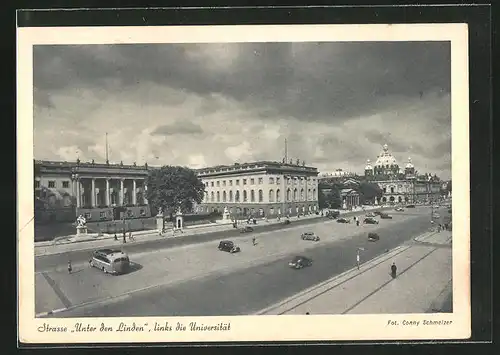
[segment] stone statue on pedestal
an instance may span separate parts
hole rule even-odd
[[[224,207],[223,216],[222,214],[222,218],[225,222],[225,220],[229,220],[230,218],[230,214],[228,208],[226,207],[228,206]]]
[[[76,218],[76,223],[77,235],[83,235],[87,234],[87,230],[86,221],[85,217],[83,215],[79,215],[77,219]]]

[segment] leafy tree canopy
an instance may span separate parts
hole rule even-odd
[[[205,187],[194,171],[186,167],[174,166],[164,166],[159,169],[151,170],[146,181],[147,188],[146,197],[151,205],[158,209],[162,208],[164,215],[176,213],[179,209],[184,213],[188,213],[192,211],[194,203],[199,203],[203,200]]]
[[[382,197],[383,193],[382,189],[380,188],[378,184],[374,183],[366,182],[362,182],[359,186],[358,192],[359,192],[362,198],[362,202],[374,200],[375,198],[379,199]]]

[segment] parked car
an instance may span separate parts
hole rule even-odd
[[[254,229],[250,226],[245,226],[240,229],[240,233],[245,233],[252,232]]]
[[[392,216],[386,213],[382,213],[384,214],[380,214],[380,218],[383,219],[392,219]]]
[[[384,212],[378,211],[374,211],[373,213],[376,215],[379,215]]]
[[[338,218],[337,221],[337,223],[349,223],[351,222],[350,219],[344,218]]]
[[[364,219],[363,223],[368,224],[379,224],[379,221],[371,217],[369,217]]]
[[[130,264],[129,258],[127,254],[121,250],[107,249],[100,249],[93,252],[92,257],[89,261],[90,266],[101,270],[105,273],[113,274],[113,275],[125,273],[129,270]]]
[[[433,213],[432,216],[432,218],[437,219],[441,218],[440,217],[440,215],[436,213]]]
[[[407,208],[415,208],[415,205],[414,204],[410,204],[405,207]]]
[[[320,240],[319,236],[315,235],[315,233],[313,232],[306,232],[301,235],[301,239],[304,240],[320,241]]]
[[[241,251],[240,247],[236,246],[233,241],[225,240],[219,243],[218,249],[221,251],[225,251],[230,253],[234,253],[239,252]]]
[[[334,219],[340,216],[340,211],[336,210],[332,211],[328,211],[326,215],[326,217],[331,218],[329,219]]]
[[[371,241],[378,241],[380,238],[378,234],[373,232],[369,232],[371,233],[368,233],[368,240]]]
[[[312,261],[311,259],[304,256],[296,256],[289,262],[288,266],[295,269],[299,269],[310,266],[312,265]]]
[[[283,221],[283,224],[286,225],[290,224],[292,222],[288,219],[287,219]]]
[[[402,212],[405,210],[401,207],[399,207],[394,210],[398,212]]]
[[[374,217],[377,215],[375,213],[371,212],[368,213],[364,216],[369,217]]]

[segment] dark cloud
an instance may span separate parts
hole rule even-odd
[[[188,54],[202,50],[209,51],[217,45],[207,44],[174,45],[170,44],[139,45],[135,44],[65,46],[35,46],[34,51],[34,86],[39,89],[62,89],[66,86],[80,83],[91,86],[106,86],[106,79],[114,79],[124,86],[150,81],[173,88],[179,88],[205,96],[220,94],[242,102],[253,107],[262,105],[281,113],[307,120],[327,120],[338,121],[356,115],[369,114],[385,107],[391,95],[415,97],[430,91],[450,92],[450,44],[443,42],[385,42],[377,43],[354,42],[350,43],[314,43],[294,44],[288,43],[228,44],[227,48],[238,53],[225,70],[208,70],[204,56],[193,57]]]
[[[168,136],[182,134],[202,134],[203,132],[201,127],[189,121],[185,120],[183,121],[179,121],[175,123],[171,124],[163,125],[156,128],[151,134],[154,135],[159,135]]]

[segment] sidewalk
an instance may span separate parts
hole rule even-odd
[[[361,265],[359,271],[355,268],[302,292],[279,303],[258,312],[258,314],[317,314],[368,314],[425,313],[430,311],[437,312],[449,294],[452,277],[452,265],[451,232],[443,231],[439,233],[431,232],[415,238],[412,243],[398,247],[391,251]],[[398,268],[398,275],[396,279],[392,279],[389,268],[394,261]]]
[[[35,257],[63,253],[78,250],[88,250],[113,246],[113,244],[122,246],[122,234],[117,234],[118,241],[114,242],[114,234],[105,234],[101,237],[93,236],[76,240],[72,239],[64,240],[64,238],[60,238],[56,241],[35,243]],[[127,235],[127,244],[136,244],[165,239],[178,238],[191,235],[201,235],[216,232],[220,232],[234,229],[231,223],[222,225],[214,224],[210,225],[202,225],[189,227],[185,228],[183,232],[177,232],[173,234],[171,229],[160,236],[156,230],[152,231],[133,232],[132,235],[136,241],[130,241]],[[283,222],[283,218],[279,221],[275,219],[266,220],[260,218],[257,225],[250,225],[256,228],[257,233],[261,226],[278,224]],[[313,214],[299,217],[290,217],[290,221],[317,219],[325,219],[320,215]],[[341,215],[347,216],[363,214],[369,210],[374,210],[366,208],[366,210],[348,211],[341,211]],[[247,225],[246,223],[239,222],[239,227]],[[375,207],[379,209],[384,209],[388,207]]]

